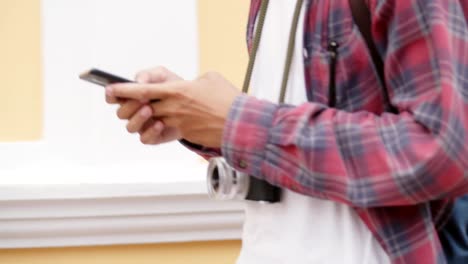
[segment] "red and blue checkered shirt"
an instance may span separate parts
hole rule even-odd
[[[394,263],[446,263],[437,232],[450,208],[453,198],[468,191],[468,0],[368,0],[372,23],[372,34],[384,64],[385,79],[391,104],[398,109],[399,115],[385,112],[383,89],[364,40],[353,21],[348,0],[309,0],[307,6],[304,27],[304,71],[309,102],[298,106],[268,102],[245,95],[238,96],[232,106],[225,127],[221,153],[234,168],[277,185],[309,196],[341,202],[353,207],[377,239]],[[250,48],[260,0],[252,0],[247,36]],[[331,55],[328,47],[331,40],[338,43],[335,76],[330,76]],[[335,107],[329,107],[331,78],[335,80]],[[197,151],[206,157],[219,154],[218,150]]]

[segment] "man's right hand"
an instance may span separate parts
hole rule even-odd
[[[161,121],[153,118],[153,110],[148,104],[148,102],[141,102],[137,100],[129,100],[112,97],[106,95],[106,101],[110,104],[121,104],[117,111],[117,116],[121,119],[128,120],[127,127],[127,131],[130,133],[139,133],[141,142],[145,144],[159,144],[181,139],[181,134],[176,128],[168,127]],[[139,83],[160,83],[183,80],[179,76],[163,67],[158,67],[142,71],[137,74],[135,79]]]

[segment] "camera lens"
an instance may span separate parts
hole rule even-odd
[[[250,183],[249,176],[243,173],[238,172],[231,168],[223,158],[219,157],[220,158],[213,158],[209,160],[209,163],[207,175],[207,181],[208,193],[210,197],[215,199],[222,200],[241,200],[245,199],[249,190],[249,185]]]
[[[219,191],[219,183],[220,185],[219,176],[219,172],[217,166],[213,171],[213,173],[211,177],[211,181],[214,191],[217,192]]]

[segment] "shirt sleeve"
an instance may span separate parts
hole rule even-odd
[[[468,78],[468,33],[465,16],[457,1],[373,0],[370,4],[372,8],[373,30],[384,60],[386,81],[391,102],[399,109],[399,114],[384,113],[379,115],[363,111],[350,113],[315,103],[307,103],[297,106],[273,103],[245,95],[238,96],[231,108],[224,130],[222,152],[228,162],[237,169],[269,182],[310,196],[334,200],[358,207],[409,205],[459,195],[468,192]],[[416,18],[408,20],[412,15]]]
[[[221,156],[221,150],[217,148],[208,148],[204,146],[196,144],[184,139],[179,140],[179,142],[184,146],[190,150],[196,153],[205,159],[208,160],[211,158]]]

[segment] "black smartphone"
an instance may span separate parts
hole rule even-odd
[[[93,68],[91,69],[86,71],[79,75],[79,78],[86,81],[105,87],[105,86],[116,83],[124,83],[135,82],[109,73],[98,69]],[[149,101],[152,103],[158,102],[161,100],[159,99],[153,99]]]
[[[86,71],[79,75],[80,79],[105,87],[105,86],[116,83],[123,83],[134,82],[127,79],[102,71],[98,69],[93,68],[87,71]]]

